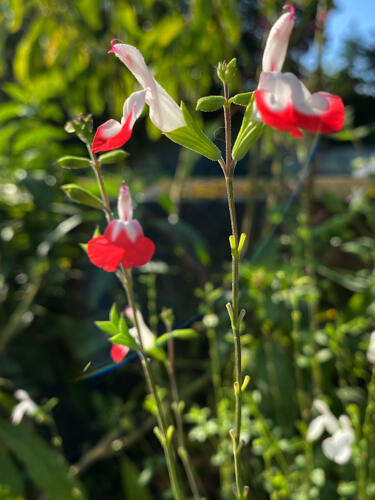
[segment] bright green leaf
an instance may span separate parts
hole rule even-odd
[[[196,110],[206,112],[212,112],[217,110],[224,106],[226,100],[224,96],[216,95],[211,95],[213,96],[208,96],[200,98],[197,102],[196,109]]]
[[[85,189],[75,184],[68,184],[61,187],[72,200],[84,205],[99,209],[103,209],[102,203],[100,199]]]
[[[112,335],[116,335],[119,333],[118,329],[116,325],[110,321],[96,321],[95,323],[97,327],[105,332],[110,334]]]
[[[90,166],[90,161],[88,158],[75,156],[66,156],[62,157],[57,160],[57,164],[62,167],[68,169],[72,169],[85,168]]]
[[[117,149],[103,154],[99,156],[99,161],[103,164],[112,164],[117,162],[125,158],[130,155],[126,151],[119,149]]]

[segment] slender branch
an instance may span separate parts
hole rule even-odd
[[[137,338],[140,348],[140,357],[144,373],[149,390],[153,397],[156,406],[157,414],[157,418],[160,429],[162,439],[160,440],[164,450],[166,458],[172,489],[176,500],[179,500],[184,498],[181,492],[179,484],[172,441],[172,436],[168,437],[168,431],[167,422],[159,396],[149,360],[145,354],[143,342],[133,293],[131,271],[125,268],[122,273],[123,280],[122,280],[128,299],[129,304],[132,309],[137,334]]]
[[[172,408],[174,413],[176,425],[178,448],[178,453],[182,461],[193,496],[195,500],[200,500],[201,497],[199,491],[189,453],[186,447],[185,436],[182,415],[183,407],[184,403],[180,399],[175,373],[174,364],[175,357],[174,346],[174,340],[172,336],[168,341],[168,359],[166,363],[166,367],[170,383],[172,398]]]
[[[239,290],[238,276],[239,264],[239,253],[238,249],[239,241],[233,186],[233,177],[234,165],[231,158],[231,115],[228,86],[225,82],[224,87],[224,94],[226,101],[224,105],[225,138],[226,148],[226,162],[225,167],[219,162],[224,170],[230,219],[232,232],[231,242],[232,264],[232,303],[227,306],[232,328],[234,343],[234,361],[235,365],[234,382],[235,408],[235,428],[231,430],[230,435],[232,439],[236,485],[236,495],[238,500],[243,500],[247,497],[248,487],[243,485],[240,454],[242,445],[241,438],[242,402],[242,386],[241,353],[240,324],[238,300]]]

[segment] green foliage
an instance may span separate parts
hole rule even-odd
[[[65,500],[82,499],[86,498],[82,490],[77,483],[70,478],[67,465],[59,454],[55,453],[40,437],[30,432],[25,426],[13,426],[2,419],[0,429],[0,439],[12,452],[25,467],[30,476],[52,500]]]
[[[80,204],[94,208],[99,209],[103,209],[103,205],[100,199],[96,196],[92,194],[86,189],[79,186],[75,184],[67,184],[62,186],[62,188],[69,197],[74,201]]]
[[[222,107],[223,107],[226,101],[224,97],[219,95],[217,96],[211,96],[201,97],[197,102],[196,106],[196,110],[205,112],[209,112],[216,111]]]

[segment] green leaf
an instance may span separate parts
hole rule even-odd
[[[155,345],[156,346],[151,347],[146,350],[147,353],[159,361],[165,361],[167,358],[167,356],[164,350],[160,347]]]
[[[121,475],[123,490],[123,498],[142,500],[152,500],[151,494],[147,486],[139,484],[140,472],[136,467],[127,457],[123,457],[121,461]]]
[[[0,446],[0,498],[6,498],[2,496],[4,489],[6,490],[7,498],[23,497],[23,482],[19,471],[4,447]]]
[[[249,103],[253,95],[253,92],[245,92],[247,93],[243,93],[237,94],[231,98],[229,100],[230,103],[232,103],[243,106],[248,106]]]
[[[119,149],[117,149],[101,155],[99,157],[99,161],[103,164],[112,164],[117,162],[125,158],[130,155],[126,151]]]
[[[212,112],[217,110],[224,106],[226,100],[224,96],[216,95],[212,95],[214,96],[208,96],[200,98],[197,102],[196,109],[196,110],[206,112]]]
[[[181,101],[181,108],[186,124],[186,126],[177,129],[171,132],[164,133],[170,140],[199,153],[213,161],[218,161],[221,157],[220,151],[217,147],[203,132],[194,121],[184,103]]]
[[[113,304],[111,308],[109,318],[110,316],[110,320],[113,324],[118,325],[119,323],[119,319],[120,319],[118,314],[116,304]]]
[[[23,463],[26,469],[28,475],[45,493],[48,498],[52,500],[82,500],[86,498],[84,494],[77,483],[71,478],[68,466],[62,457],[53,450],[38,436],[30,431],[27,427],[22,425],[14,426],[5,420],[0,420],[0,439],[5,446],[9,448],[19,461]]]
[[[109,338],[110,339],[112,343],[121,345],[129,347],[131,349],[135,350],[139,350],[139,346],[133,338],[129,333],[127,334],[119,333]]]
[[[158,337],[156,341],[156,346],[158,346],[162,345],[167,342],[170,338],[175,338],[185,340],[191,339],[197,337],[197,333],[195,330],[191,329],[179,329],[166,333],[165,333]]]
[[[68,169],[72,169],[85,168],[90,166],[90,161],[88,158],[75,156],[66,156],[62,157],[57,160],[57,164],[62,167]]]
[[[116,325],[110,321],[96,321],[95,324],[97,327],[103,331],[112,335],[116,335],[120,332],[119,331]]]
[[[129,335],[129,332],[127,324],[123,315],[121,315],[121,316],[119,319],[118,327],[121,334],[125,335]]]
[[[260,136],[263,130],[264,126],[263,122],[253,121],[252,118],[252,113],[254,98],[254,94],[250,100],[245,112],[241,127],[232,150],[232,156],[234,160],[238,161],[243,158],[248,151]]]
[[[71,199],[76,202],[90,207],[100,209],[104,209],[101,200],[96,196],[92,194],[84,188],[81,187],[75,184],[68,184],[61,187]]]

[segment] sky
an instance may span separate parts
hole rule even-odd
[[[357,35],[362,38],[366,38],[375,45],[375,0],[335,0],[337,8],[331,11],[326,22],[326,31],[327,39],[323,61],[324,66],[327,71],[333,71],[340,67],[340,52],[342,52],[343,43],[349,34]],[[313,48],[306,56],[304,61],[308,69],[313,69],[316,62],[316,52]]]

